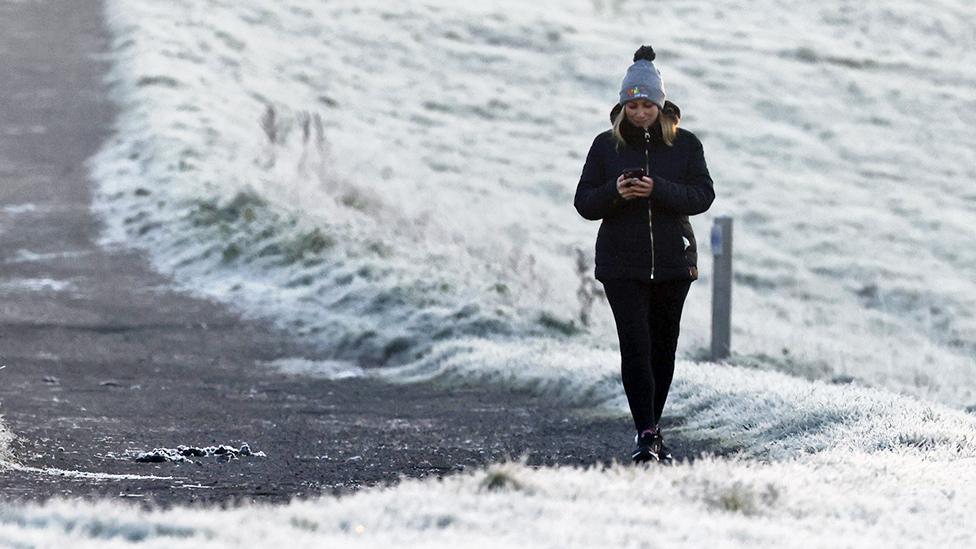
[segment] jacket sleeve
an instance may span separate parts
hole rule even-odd
[[[679,182],[669,180],[659,176],[652,176],[654,180],[654,186],[650,197],[657,205],[683,215],[696,215],[707,211],[715,198],[713,183],[705,161],[702,143],[695,137],[691,147],[690,157],[684,179]]]
[[[598,136],[594,141],[587,156],[577,188],[574,201],[574,206],[582,217],[591,220],[599,220],[613,213],[625,202],[617,190],[615,177],[607,179]]]

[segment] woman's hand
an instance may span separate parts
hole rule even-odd
[[[640,179],[634,178],[625,179],[622,174],[617,181],[617,190],[621,197],[627,200],[647,197],[652,193],[654,183],[652,178],[647,176]]]

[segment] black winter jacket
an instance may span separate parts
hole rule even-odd
[[[648,281],[693,280],[698,277],[694,254],[687,254],[683,237],[688,217],[707,211],[714,199],[714,188],[704,157],[702,144],[692,132],[679,128],[673,146],[666,145],[660,137],[660,130],[656,125],[647,132],[624,121],[621,130],[628,144],[618,146],[611,129],[596,136],[587,156],[573,203],[578,211],[585,219],[602,220],[596,242],[595,277],[600,280],[612,278],[630,278]],[[626,200],[621,197],[616,188],[616,180],[624,170],[643,167],[655,182],[650,197]]]

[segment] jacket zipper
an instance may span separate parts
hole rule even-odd
[[[651,248],[651,258],[652,262],[651,269],[651,281],[654,277],[655,264],[654,253],[653,222],[650,201],[648,201],[648,206],[649,228]],[[644,132],[645,142],[645,174],[649,177],[650,172],[649,167],[649,150],[651,137],[649,132],[646,128]]]

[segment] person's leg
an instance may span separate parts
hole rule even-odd
[[[651,354],[648,321],[649,286],[636,280],[620,279],[609,279],[602,281],[604,290],[614,316],[620,347],[622,381],[636,428],[639,433],[654,426],[654,380],[650,372]]]
[[[691,281],[669,281],[652,285],[648,315],[648,325],[650,329],[651,351],[651,370],[653,377],[653,385],[655,390],[654,399],[653,425],[656,427],[660,420],[673,378],[676,351],[679,334],[680,322],[684,302],[690,287]]]

